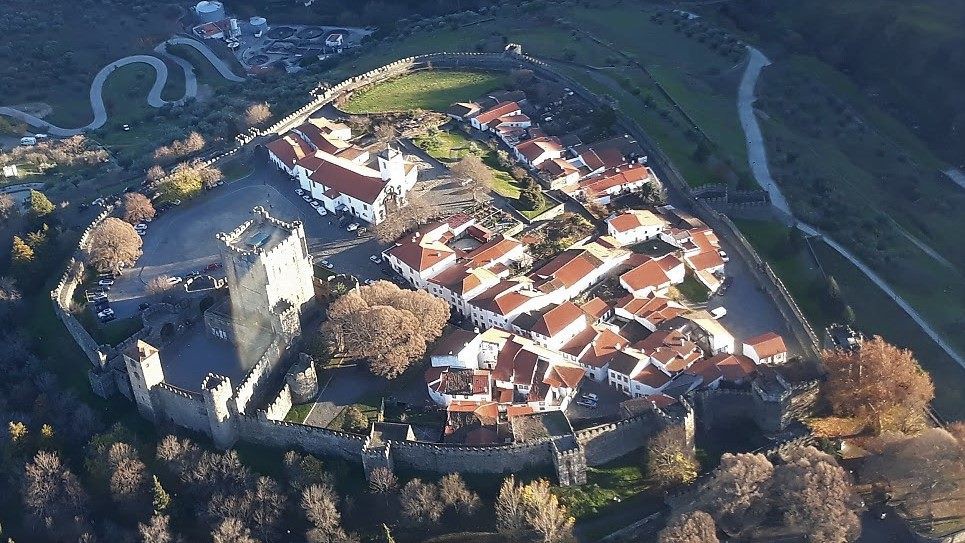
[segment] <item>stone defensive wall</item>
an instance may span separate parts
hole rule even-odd
[[[90,236],[92,232],[112,211],[108,208],[101,212],[81,234],[75,255],[71,258],[63,275],[50,294],[55,313],[77,344],[85,354],[94,368],[99,369],[104,367],[107,362],[114,354],[109,347],[105,349],[97,343],[83,326],[74,316],[71,310],[73,298],[78,287],[82,283],[85,272],[83,261],[85,251],[89,248]]]
[[[211,436],[218,446],[229,447],[239,440],[273,447],[302,450],[316,455],[337,457],[360,463],[377,448],[390,466],[439,472],[504,473],[532,467],[556,468],[561,481],[579,482],[579,470],[587,465],[600,465],[645,446],[650,435],[669,425],[682,425],[692,443],[694,412],[687,404],[681,417],[657,410],[623,420],[573,432],[556,440],[546,439],[509,445],[471,446],[409,441],[389,441],[367,451],[368,437],[281,420],[292,406],[291,394],[287,386],[262,409],[252,410],[252,400],[257,397],[270,372],[258,363],[235,390],[219,386],[195,394],[161,382],[150,389],[157,418]],[[337,84],[315,96],[310,102],[265,130],[252,129],[236,137],[236,147],[205,161],[209,164],[236,153],[258,137],[282,133],[299,124],[319,108],[357,90],[414,71],[435,68],[458,68],[501,71],[524,68],[533,70],[539,77],[563,84],[593,104],[611,104],[609,98],[592,93],[576,81],[555,72],[549,64],[532,57],[511,53],[433,53],[402,59]],[[726,218],[701,202],[695,202],[695,213],[739,249],[739,255],[751,264],[806,350],[817,345],[816,337],[785,288]],[[70,301],[84,274],[80,259],[91,231],[110,211],[102,213],[81,236],[77,258],[73,259],[59,285],[50,293],[59,317],[98,371],[118,355],[115,349],[102,350],[70,313]],[[620,117],[619,123],[650,152],[651,165],[661,169],[671,188],[693,200],[687,184],[663,153],[632,120]],[[582,467],[573,463],[578,456]]]

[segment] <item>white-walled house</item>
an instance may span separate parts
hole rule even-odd
[[[315,151],[307,142],[294,133],[290,133],[269,143],[266,146],[269,158],[277,167],[292,177],[294,174],[294,169],[297,163],[304,158],[312,155]]]
[[[532,167],[539,167],[543,162],[554,159],[559,159],[563,156],[564,148],[558,138],[550,136],[542,136],[523,141],[516,145],[513,149],[514,154],[516,158]]]
[[[477,130],[486,131],[490,130],[492,124],[494,127],[500,117],[506,117],[520,115],[522,112],[520,105],[514,101],[505,101],[497,104],[493,107],[476,114],[469,119],[471,126]]]
[[[632,245],[659,237],[662,230],[667,226],[667,222],[662,218],[649,210],[628,210],[607,218],[607,233],[624,246]]]
[[[787,349],[784,341],[782,337],[774,332],[768,332],[763,334],[744,340],[742,344],[742,354],[753,360],[755,364],[781,364],[786,362],[788,357]]]

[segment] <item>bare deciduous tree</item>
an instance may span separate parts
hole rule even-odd
[[[113,217],[108,217],[92,231],[89,252],[89,260],[98,270],[119,272],[122,263],[133,262],[140,256],[142,244],[141,238],[129,223]]]
[[[525,517],[528,524],[542,536],[543,543],[557,543],[572,540],[572,529],[576,520],[569,513],[566,507],[559,503],[557,496],[551,490],[550,483],[544,479],[540,479],[526,485],[523,489],[525,508]]]
[[[692,512],[678,515],[658,534],[658,543],[719,543],[713,518],[705,512],[697,510]]]
[[[524,528],[526,520],[523,487],[517,484],[515,477],[511,475],[502,482],[495,504],[497,527],[500,532],[514,532]]]
[[[909,437],[892,434],[882,436],[867,448],[879,453],[866,459],[859,472],[862,483],[870,483],[888,493],[891,502],[899,506],[917,521],[926,522],[930,519],[938,521],[960,521],[965,514],[965,445],[961,435],[961,424],[949,425],[949,431],[938,429],[929,429],[914,437]]]
[[[928,374],[923,371],[910,351],[897,348],[876,335],[873,339],[864,341],[859,349],[853,352],[838,350],[823,351],[822,357],[830,375],[825,384],[825,392],[835,414],[842,417],[851,417],[866,421],[868,425],[876,434],[889,429],[904,432],[913,432],[924,428],[924,414],[927,406],[934,396],[934,387]]]
[[[246,109],[245,116],[245,121],[248,127],[259,127],[265,124],[271,117],[271,112],[267,103],[262,102],[262,103],[253,104]]]
[[[451,473],[442,477],[439,483],[439,494],[443,502],[447,507],[451,507],[460,512],[466,514],[470,514],[478,508],[480,501],[478,495],[469,489],[460,475],[456,473]]]
[[[346,540],[346,534],[341,525],[341,515],[338,509],[338,497],[329,485],[310,485],[302,492],[301,505],[306,517],[313,526],[307,535],[311,543],[336,543]]]
[[[489,192],[492,188],[495,181],[493,171],[475,154],[469,153],[462,158],[450,167],[450,169],[455,178],[460,180],[466,184],[470,190],[473,200],[479,201],[480,197]]]
[[[809,540],[815,543],[836,543],[842,541],[853,541],[860,533],[860,523],[856,513],[859,503],[846,473],[832,457],[812,447],[794,447],[782,454],[783,463],[776,465],[772,490],[774,503],[783,516],[785,526],[793,527],[806,534]]]
[[[145,175],[146,179],[150,182],[156,181],[165,176],[165,172],[164,168],[159,165],[155,164],[150,167],[147,171]]]
[[[22,491],[28,519],[35,529],[48,534],[54,538],[63,540],[74,539],[82,532],[86,514],[87,496],[75,475],[62,463],[60,458],[55,452],[39,451],[32,461],[25,466]]]
[[[132,224],[135,224],[154,217],[156,212],[150,199],[143,194],[136,192],[130,192],[124,194],[122,201],[124,220]]]
[[[709,512],[722,527],[729,531],[736,532],[747,526],[760,524],[767,512],[771,481],[774,471],[774,465],[762,454],[727,454],[722,455],[720,466],[713,472],[711,480],[702,489],[697,505],[699,509]]]
[[[404,518],[409,522],[416,525],[438,522],[442,515],[444,507],[440,499],[437,487],[431,483],[423,483],[419,478],[410,480],[403,488],[400,497],[401,512]]]
[[[407,204],[401,208],[388,213],[385,219],[374,228],[374,234],[378,242],[384,245],[390,244],[404,234],[413,230],[427,221],[435,214],[435,210],[419,195],[410,193]]]
[[[5,221],[18,212],[18,207],[16,202],[12,196],[8,194],[0,194],[0,221]]]
[[[647,472],[660,486],[668,486],[691,483],[696,479],[699,467],[692,448],[688,447],[684,429],[678,426],[670,426],[657,434],[649,443],[647,447]]]
[[[107,453],[107,464],[110,472],[109,487],[111,497],[117,507],[133,515],[149,512],[151,508],[152,484],[145,464],[138,458],[135,449],[126,443],[118,442],[112,444]]]
[[[398,480],[392,470],[382,467],[373,469],[369,476],[369,488],[371,492],[378,494],[386,494],[395,491],[398,486]]]
[[[249,530],[239,518],[231,517],[224,520],[220,523],[212,534],[213,543],[260,543],[256,539],[252,537]]]
[[[155,514],[148,523],[138,523],[138,531],[142,543],[172,543],[174,539],[169,526],[169,518],[167,515]]]

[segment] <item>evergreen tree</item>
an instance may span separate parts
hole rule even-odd
[[[540,187],[535,182],[530,181],[522,191],[519,198],[520,203],[525,210],[533,210],[540,209],[545,203],[545,198]]]
[[[53,204],[43,193],[33,190],[31,190],[29,200],[30,206],[30,213],[36,217],[42,217],[51,214],[55,208]]]
[[[23,239],[18,236],[14,236],[12,242],[11,256],[12,262],[16,265],[25,265],[33,262],[35,255],[33,250]]]
[[[157,476],[153,476],[153,507],[155,512],[162,512],[166,510],[170,504],[171,497],[162,486]]]

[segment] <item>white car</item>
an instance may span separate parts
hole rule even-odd
[[[321,206],[321,204],[317,201],[312,200],[310,203],[311,206],[317,208]]]
[[[587,400],[591,402],[598,402],[599,400],[598,395],[594,393],[587,393],[582,395],[582,398]]]
[[[114,313],[113,309],[109,308],[107,308],[102,311],[98,312],[97,315],[98,317],[104,319],[102,318],[110,317],[114,315]]]
[[[330,270],[334,268],[334,267],[329,261],[325,260],[322,260],[318,262],[318,264],[325,268]]]
[[[98,285],[104,287],[109,287],[113,285],[114,284],[114,280],[105,278],[98,281]]]
[[[173,276],[168,278],[168,284],[173,285],[175,285],[181,282],[182,278],[177,276]]]
[[[357,223],[350,223],[346,228],[347,231],[354,231],[358,229],[359,228],[359,224]]]
[[[148,228],[148,224],[145,222],[140,222],[134,225],[135,230],[136,229],[146,229]]]
[[[307,195],[308,194],[303,194],[302,197],[303,200],[310,203],[312,200],[311,196]]]
[[[321,216],[324,216],[328,214],[327,210],[323,207],[317,207],[316,209],[317,213]]]
[[[380,264],[383,260],[377,255],[371,255],[369,258],[372,262],[376,264]]]
[[[304,194],[304,190],[300,189],[301,188],[296,188],[295,191],[296,194],[300,196],[301,196]]]
[[[719,250],[719,254],[723,262],[725,263],[729,262],[729,258],[726,252],[721,250],[720,252]]]
[[[710,311],[710,315],[715,319],[719,319],[727,314],[727,309],[723,307],[719,307]]]

